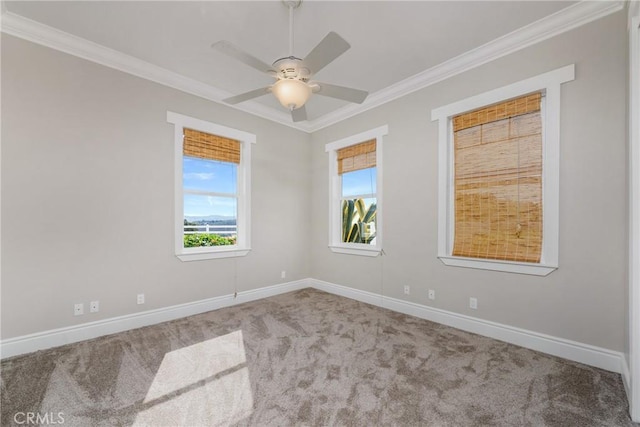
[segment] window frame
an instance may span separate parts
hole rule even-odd
[[[379,255],[382,251],[383,237],[383,190],[382,186],[383,168],[382,158],[383,136],[388,135],[388,126],[384,125],[346,138],[331,142],[325,145],[325,150],[329,155],[329,248],[332,252],[337,253],[374,257]],[[337,153],[340,149],[367,141],[372,139],[376,140],[376,231],[376,245],[342,242],[341,234],[342,228],[342,220],[341,215],[342,207],[342,179],[338,172]]]
[[[560,108],[561,84],[575,80],[575,63],[506,86],[470,97],[432,110],[430,119],[438,121],[438,244],[437,256],[446,265],[542,276],[546,276],[558,268],[559,236],[559,180]],[[544,94],[541,105],[543,132],[543,169],[542,178],[543,192],[543,237],[541,258],[539,263],[533,263],[462,257],[452,255],[455,222],[454,217],[454,154],[452,118],[459,114],[477,109],[531,93],[541,90]]]
[[[256,135],[221,125],[168,111],[167,116],[167,122],[174,124],[174,237],[175,255],[182,261],[191,261],[246,256],[251,249],[250,241],[251,231],[251,199],[251,147],[256,141]],[[230,246],[215,246],[191,248],[184,248],[184,207],[183,164],[183,128],[187,128],[240,141],[240,162],[237,167],[237,215],[236,224],[237,234],[236,245]]]

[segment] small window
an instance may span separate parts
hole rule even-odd
[[[326,149],[330,156],[331,201],[330,206],[330,247],[333,252],[370,256],[376,256],[380,253],[382,246],[382,197],[380,185],[382,174],[382,136],[388,132],[385,126],[345,139],[327,144]]]
[[[246,255],[250,248],[249,208],[250,160],[251,143],[255,142],[255,136],[244,132],[169,112],[167,120],[175,125],[175,166],[176,188],[175,211],[176,219],[175,240],[176,254],[181,260],[186,261]]]
[[[485,93],[433,110],[431,119],[439,121],[439,192],[438,257],[447,265],[538,275],[547,275],[558,267],[559,213],[559,165],[560,85],[574,79],[574,66],[570,65],[496,90]]]

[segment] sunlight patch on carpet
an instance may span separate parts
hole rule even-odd
[[[170,352],[165,355],[143,402],[143,408],[137,415],[133,426],[160,425],[227,425],[245,418],[250,415],[253,407],[253,400],[243,340],[242,331],[238,330],[231,333]]]

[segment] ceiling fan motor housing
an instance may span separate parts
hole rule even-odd
[[[277,74],[279,79],[298,79],[306,82],[310,76],[310,70],[304,66],[301,59],[293,56],[282,58],[275,61],[272,65],[278,72]]]

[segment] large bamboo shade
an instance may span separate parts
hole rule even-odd
[[[455,223],[453,255],[467,257],[538,263],[542,256],[542,127],[540,107],[541,93],[537,93],[453,117],[455,164]]]
[[[196,157],[204,159],[231,162],[238,164],[240,163],[240,142],[235,140],[195,130],[184,128],[183,153],[186,156]]]
[[[340,174],[370,168],[376,166],[376,139],[370,140],[343,148],[337,151],[338,167],[338,173]]]

